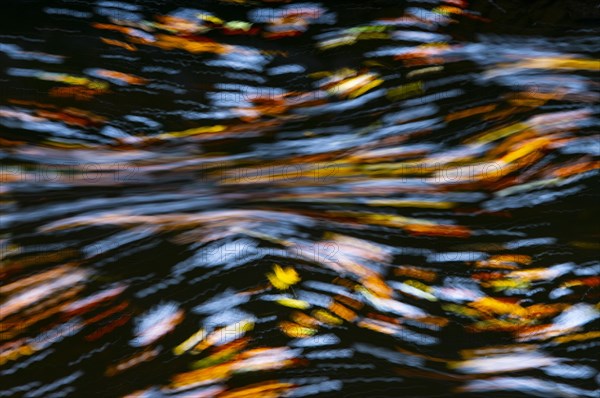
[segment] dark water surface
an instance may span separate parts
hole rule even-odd
[[[600,279],[597,176],[600,165],[598,106],[599,6],[588,1],[345,1],[324,3],[272,1],[3,1],[0,50],[2,177],[0,350],[1,397],[449,397],[598,397],[599,283]]]

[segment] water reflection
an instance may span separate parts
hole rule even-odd
[[[101,396],[143,397],[364,396],[490,396],[525,396],[594,397],[599,384],[596,362],[599,272],[594,183],[599,166],[597,100],[598,42],[585,21],[571,21],[571,28],[548,31],[543,19],[538,32],[510,25],[501,0],[487,7],[458,1],[355,3],[342,4],[216,1],[201,4],[101,1],[87,4],[62,1],[30,7],[31,18],[8,24],[14,32],[0,36],[5,92],[0,109],[2,156],[2,247],[1,374],[6,381],[2,396],[80,396],[94,391]]]

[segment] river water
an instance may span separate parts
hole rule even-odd
[[[600,163],[598,132],[598,6],[588,1],[392,1],[295,2],[277,1],[61,1],[4,1],[0,45],[2,180],[1,397],[533,397],[597,397],[600,379],[597,370],[600,279],[597,176]]]

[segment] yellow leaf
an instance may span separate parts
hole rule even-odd
[[[288,298],[282,298],[275,301],[280,304],[291,308],[306,309],[310,307],[310,304],[306,301]]]
[[[173,349],[173,353],[176,355],[181,355],[192,348],[202,340],[206,337],[205,330],[201,329],[195,333],[187,339],[182,343]]]
[[[275,273],[268,273],[267,277],[273,286],[280,290],[284,290],[300,281],[300,278],[297,272],[291,267],[283,268],[276,264],[273,269]]]

